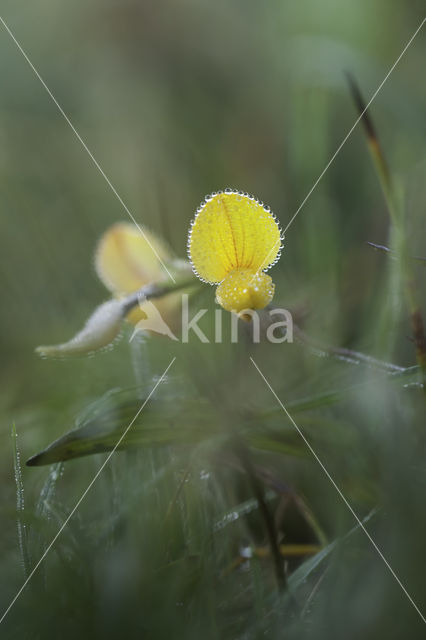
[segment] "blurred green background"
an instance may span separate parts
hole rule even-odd
[[[215,1],[197,0],[59,2],[36,0],[31,3],[2,2],[2,16],[138,222],[165,237],[177,256],[185,257],[188,225],[205,194],[229,186],[252,193],[269,205],[284,228],[357,117],[343,72],[353,72],[368,100],[424,17],[424,1],[326,0]],[[178,355],[174,373],[192,389],[203,371],[206,387],[223,393],[229,416],[251,396],[265,406],[275,406],[273,398],[240,351],[212,345],[178,348],[163,340],[148,342],[135,356],[125,339],[112,351],[77,361],[43,361],[34,354],[35,345],[60,342],[72,336],[96,305],[109,297],[93,270],[93,252],[100,234],[111,224],[128,216],[4,28],[0,25],[0,236],[2,311],[0,318],[1,361],[0,412],[2,604],[4,609],[24,580],[17,537],[11,428],[15,423],[21,455],[25,460],[71,427],[75,416],[109,389],[135,385],[135,358],[146,382],[163,371],[172,355]],[[145,603],[151,621],[138,626],[145,612],[131,548],[153,545],[164,523],[153,506],[146,521],[128,524],[135,529],[133,545],[110,541],[97,557],[97,533],[109,519],[108,499],[126,500],[128,486],[139,488],[138,509],[145,510],[142,489],[162,467],[177,461],[172,455],[166,462],[126,459],[105,476],[72,527],[75,557],[59,540],[37,589],[18,601],[4,623],[5,637],[137,637],[162,638],[175,631],[179,637],[246,638],[256,637],[341,638],[424,637],[424,625],[369,544],[358,532],[356,549],[341,549],[323,582],[312,615],[279,617],[269,599],[270,576],[257,575],[258,619],[267,626],[246,622],[253,601],[243,598],[246,577],[220,587],[229,600],[233,622],[225,625],[214,579],[223,563],[206,544],[209,563],[196,587],[187,618],[179,619],[170,578],[159,579]],[[288,231],[282,258],[273,271],[277,305],[306,311],[305,330],[313,337],[407,366],[416,364],[408,316],[401,291],[390,289],[388,258],[366,246],[366,241],[389,242],[389,218],[361,128],[357,128]],[[341,427],[317,444],[341,485],[346,483],[361,516],[378,504],[384,511],[376,527],[377,536],[415,602],[426,612],[423,560],[425,535],[424,402],[418,389],[394,390],[381,375],[343,406],[313,417]],[[426,29],[421,31],[371,107],[389,164],[404,189],[407,241],[411,254],[425,256]],[[284,402],[365,380],[365,369],[319,359],[298,346],[257,349],[256,358]],[[355,524],[313,460],[298,468],[284,456],[267,458],[263,463],[305,496],[331,541]],[[100,464],[84,458],[67,464],[58,490],[63,512],[51,514],[46,540],[51,538]],[[48,470],[22,469],[27,509],[32,514]],[[424,269],[415,265],[419,300],[425,303]],[[203,492],[193,489],[196,513],[204,502]],[[206,297],[213,302],[213,289],[206,287]],[[233,387],[236,369],[241,389]],[[217,480],[222,487],[236,479]],[[215,513],[220,508],[210,494]]]

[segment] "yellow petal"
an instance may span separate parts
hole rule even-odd
[[[254,272],[265,270],[278,259],[281,247],[281,237],[279,227],[271,211],[252,197],[241,193],[226,190],[207,197],[204,203],[199,207],[191,228],[188,245],[190,259],[194,270],[199,277],[207,282],[219,284],[233,269],[250,269]]]
[[[131,293],[152,282],[167,279],[167,274],[161,264],[159,257],[164,262],[168,262],[171,258],[167,249],[155,235],[143,228],[143,233],[132,223],[122,222],[114,225],[107,230],[100,239],[95,256],[95,266],[98,276],[108,289],[114,293],[119,294]]]
[[[118,297],[137,291],[142,287],[153,282],[159,282],[167,280],[168,276],[159,259],[166,263],[173,264],[170,252],[162,242],[152,233],[143,228],[143,235],[135,224],[124,222],[114,224],[104,233],[99,242],[95,255],[95,268],[100,279],[107,288]],[[168,295],[155,301],[155,305],[165,321],[172,327],[176,328],[179,324],[179,317],[181,294],[177,293]],[[135,325],[147,316],[144,310],[144,302],[140,306],[136,307],[127,315],[126,320]],[[182,264],[182,270],[187,265]]]
[[[230,272],[216,290],[216,294],[217,302],[226,310],[238,313],[244,310],[258,309],[262,309],[270,303],[273,297],[275,287],[270,276],[261,272],[257,272],[247,269],[238,269]]]

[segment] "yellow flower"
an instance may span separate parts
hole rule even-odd
[[[162,242],[151,233],[126,222],[115,224],[106,231],[99,241],[95,256],[95,266],[98,276],[108,289],[114,294],[114,298],[98,306],[87,320],[83,328],[69,341],[56,345],[39,346],[35,350],[43,357],[51,357],[64,358],[92,353],[109,347],[119,336],[123,320],[127,320],[138,328],[177,339],[173,332],[180,326],[180,308],[181,294],[177,291],[190,286],[191,282],[187,277],[187,273],[191,272],[189,262],[173,259],[170,252]],[[148,298],[138,303],[138,296],[131,295],[150,285],[164,290],[164,295],[155,295],[155,303]],[[178,279],[174,284],[176,291],[170,285],[169,278],[172,271]],[[139,327],[139,321],[149,319]],[[170,291],[162,283],[169,283]]]
[[[118,298],[137,291],[147,284],[167,282],[169,277],[161,262],[165,263],[169,268],[173,269],[173,257],[168,247],[151,232],[144,228],[142,233],[133,223],[121,222],[113,225],[103,234],[98,244],[95,256],[95,268],[100,279],[107,288]],[[172,293],[155,301],[155,305],[165,322],[171,327],[176,329],[179,325],[180,293]],[[145,303],[141,302],[139,306],[132,310],[126,318],[130,323],[135,325],[141,320],[148,316],[144,311],[144,307],[153,302]],[[189,266],[181,260],[178,265],[178,269],[185,271]]]
[[[227,189],[206,197],[204,202],[198,209],[190,230],[188,244],[188,252],[194,272],[205,282],[218,285],[215,298],[224,309],[238,313],[245,309],[262,309],[273,299],[274,285],[271,278],[264,272],[278,260],[283,245],[279,226],[275,218],[268,208],[248,194]]]

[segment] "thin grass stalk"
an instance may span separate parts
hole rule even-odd
[[[25,577],[27,578],[31,570],[31,562],[28,544],[28,539],[27,530],[23,519],[25,507],[24,494],[24,489],[20,459],[20,454],[17,441],[17,436],[16,425],[13,423],[12,432],[13,453],[15,480],[16,485],[17,529],[18,541],[22,564]]]
[[[416,356],[420,369],[420,376],[423,389],[426,393],[426,338],[421,310],[417,297],[417,291],[409,253],[406,240],[403,217],[403,209],[401,193],[396,188],[383,153],[377,133],[370,115],[366,109],[366,104],[359,88],[354,78],[348,74],[349,85],[354,102],[358,110],[362,114],[362,122],[372,160],[379,179],[391,222],[391,236],[393,237],[395,249],[400,258],[402,281],[403,288],[410,316],[414,342],[416,347]]]

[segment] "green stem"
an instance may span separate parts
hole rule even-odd
[[[125,316],[129,314],[138,304],[143,302],[143,301],[162,297],[171,293],[200,284],[200,282],[194,276],[169,284],[150,284],[143,287],[136,292],[131,294],[123,300],[123,315]]]
[[[349,75],[348,79],[351,93],[358,110],[362,115],[362,122],[367,138],[367,143],[379,180],[387,207],[391,223],[391,233],[393,228],[394,248],[400,259],[400,265],[403,288],[411,320],[414,341],[416,346],[416,356],[420,369],[423,389],[426,393],[426,338],[422,316],[417,298],[417,294],[414,275],[412,269],[404,230],[402,198],[400,190],[396,189],[387,165],[372,119],[366,109],[365,102],[354,78]]]

